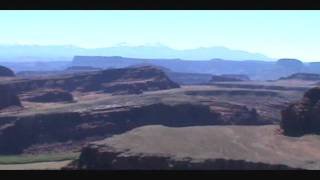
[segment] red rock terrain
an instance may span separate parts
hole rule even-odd
[[[200,125],[257,125],[272,124],[276,122],[272,118],[278,118],[277,112],[287,103],[287,99],[298,97],[295,91],[290,92],[265,90],[239,89],[235,88],[225,89],[213,86],[189,86],[179,88],[167,89],[159,91],[150,91],[139,94],[127,95],[113,95],[95,92],[84,92],[78,93],[72,92],[75,100],[73,103],[68,103],[60,102],[50,103],[32,102],[22,99],[22,103],[25,107],[18,111],[10,111],[0,113],[0,154],[14,154],[26,152],[37,152],[41,149],[45,149],[46,143],[53,151],[54,147],[49,144],[61,143],[58,149],[62,149],[63,144],[72,141],[75,146],[96,139],[104,138],[114,134],[119,134],[140,126],[155,124],[159,124],[172,127],[180,127]],[[28,94],[37,91],[29,91],[22,93],[21,97]]]
[[[125,133],[135,128],[147,125],[160,125],[171,127],[187,128],[193,126],[213,126],[226,127],[226,133],[231,125],[249,126],[242,133],[249,133],[248,137],[254,137],[250,132],[250,128],[268,124],[278,124],[280,120],[280,111],[288,105],[303,96],[304,91],[313,85],[302,81],[298,84],[283,81],[269,82],[256,82],[252,81],[242,82],[230,82],[212,83],[208,85],[180,86],[173,82],[160,70],[154,67],[144,66],[131,68],[115,69],[41,77],[25,78],[6,78],[0,83],[3,87],[11,89],[6,91],[13,93],[12,89],[16,90],[24,108],[1,111],[0,116],[0,154],[22,154],[27,153],[40,154],[44,152],[58,152],[78,150],[90,142]],[[262,169],[275,169],[298,168],[303,166],[293,166],[279,162],[271,163],[263,160],[251,161],[253,159],[237,158],[231,156],[232,160],[218,157],[213,160],[207,160],[208,164],[204,165],[193,163],[188,159],[177,162],[168,161],[168,157],[160,157],[158,166],[167,168],[166,163],[172,162],[175,167],[186,169],[209,168],[224,169],[254,169],[258,167]],[[233,141],[237,136],[238,131],[243,131],[236,128],[228,140],[216,139],[210,143],[216,144],[225,141]],[[253,142],[263,141],[262,137],[268,138],[269,134],[263,134]],[[128,159],[122,159],[116,167],[122,168],[124,164]],[[142,158],[143,163],[148,163],[153,156]],[[262,151],[260,156],[271,157],[268,152]],[[216,130],[217,134],[208,137],[214,138],[223,132]],[[243,156],[243,151],[239,151],[239,157]],[[239,146],[247,147],[244,139],[244,144]],[[315,151],[308,146],[309,151]],[[136,155],[131,160],[136,161]],[[207,140],[200,140],[203,144]],[[174,145],[173,141],[168,148]],[[142,146],[138,141],[137,146]],[[250,151],[251,155],[256,151]],[[138,165],[142,168],[146,165]]]
[[[172,128],[161,126],[144,126],[133,130],[123,134],[114,136],[100,141],[93,142],[83,148],[79,159],[70,164],[66,169],[83,169],[118,170],[277,170],[300,169],[318,169],[320,160],[320,143],[318,137],[308,136],[300,138],[294,138],[288,137],[275,133],[278,127],[273,125],[267,126],[199,126],[176,128]]]
[[[282,117],[281,126],[284,131],[285,134],[290,135],[299,135],[316,133],[320,133],[320,115],[319,117],[320,111],[320,89],[318,86],[307,91],[301,101],[298,102],[290,105],[289,107],[282,111]]]
[[[2,66],[0,66],[0,77],[14,77],[15,75],[13,71],[6,67]]]
[[[180,86],[173,82],[160,70],[150,66],[146,66],[144,67],[132,68],[112,69],[100,71],[89,72],[70,74],[38,78],[36,77],[23,79],[19,78],[12,80],[1,82],[2,84],[6,84],[10,86],[15,89],[18,93],[22,93],[35,90],[44,88],[51,89],[59,88],[68,91],[79,91],[83,92],[96,91],[100,91],[110,93],[139,93],[142,91],[158,90],[165,89],[177,88]]]
[[[294,79],[299,80],[314,81],[320,81],[320,74],[308,73],[296,73],[294,74],[293,74],[287,77],[283,77],[279,79],[282,80]]]
[[[4,85],[0,85],[0,109],[6,108],[12,106],[21,106],[21,103],[19,98],[13,89],[12,89],[8,86]]]
[[[25,101],[36,102],[44,102],[42,103],[51,102],[69,102],[73,101],[73,97],[72,94],[66,91],[59,89],[40,89],[38,90],[33,91],[26,93],[24,93],[21,98],[21,99]]]
[[[178,127],[200,125],[213,125],[244,124],[261,124],[265,123],[259,117],[257,113],[246,108],[247,107],[233,105],[232,108],[217,104],[192,104],[178,103],[170,105],[166,103],[157,103],[153,99],[151,104],[120,106],[94,106],[83,111],[35,114],[31,115],[5,117],[1,118],[0,131],[0,154],[12,154],[21,153],[33,144],[53,143],[60,142],[66,142],[70,140],[79,141],[92,137],[106,137],[110,135],[122,133],[129,130],[140,126],[154,124],[160,124],[173,127]]]
[[[218,76],[220,75],[213,75],[211,78],[210,82],[223,82],[228,81],[226,82],[231,81],[244,81],[244,79],[240,77],[237,76],[223,75]]]

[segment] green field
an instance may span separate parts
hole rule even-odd
[[[59,161],[70,160],[74,160],[78,158],[80,154],[79,152],[71,152],[67,153],[51,154],[27,155],[16,155],[4,156],[0,156],[0,164],[4,165],[5,164],[16,164],[35,163],[42,162]]]

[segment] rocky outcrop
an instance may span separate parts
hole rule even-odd
[[[117,93],[121,92],[134,93],[144,91],[159,90],[175,88],[179,88],[179,85],[171,81],[164,73],[164,72],[156,68],[148,66],[143,67],[133,68],[111,69],[102,71],[92,72],[88,72],[73,74],[62,75],[50,77],[38,78],[24,79],[20,79],[13,81],[3,82],[14,88],[20,93],[46,88],[49,89],[59,88],[68,91],[80,91],[84,92],[95,91],[99,91],[111,93]]]
[[[316,87],[307,91],[304,96],[302,100],[296,103],[292,104],[288,107],[282,111],[282,115],[281,126],[285,134],[289,135],[298,136],[306,134],[316,133],[320,133],[320,96],[320,87]]]
[[[130,67],[142,67],[147,65],[148,66],[152,66],[156,68],[160,69],[165,72],[166,75],[173,81],[181,85],[188,85],[201,84],[208,83],[210,80],[212,75],[211,74],[201,73],[193,73],[179,72],[175,72],[169,69],[162,66],[154,65],[150,63],[142,63],[144,64],[140,64],[129,66]]]
[[[92,142],[81,150],[80,158],[64,169],[116,170],[268,170],[301,169],[313,169],[317,168],[318,162],[310,163],[310,160],[317,161],[320,157],[316,154],[320,151],[311,152],[302,158],[296,155],[307,152],[309,148],[314,146],[319,147],[319,142],[315,144],[310,144],[318,141],[315,139],[293,139],[273,133],[276,127],[272,126],[249,127],[237,126],[212,126],[173,128],[158,126],[144,126],[132,130],[123,134],[110,137],[100,141]],[[292,147],[307,143],[311,143],[304,147],[297,149]]]
[[[14,72],[8,68],[3,66],[0,66],[0,77],[11,77],[15,76]]]
[[[298,71],[302,69],[304,65],[302,64],[304,63],[299,60],[295,59],[291,59],[283,58],[285,59],[280,59],[275,63],[280,66],[285,67],[291,70],[295,70]]]
[[[51,102],[69,102],[73,101],[73,97],[72,94],[66,91],[59,89],[39,89],[41,90],[37,90],[27,93],[23,94],[23,95],[21,98],[22,100],[34,102],[40,102],[44,103]]]
[[[246,96],[250,95],[255,96],[280,96],[278,92],[269,90],[251,90],[243,89],[245,90],[240,89],[238,90],[212,90],[194,91],[190,91],[186,92],[186,94],[191,95],[209,96],[223,95],[230,96],[242,96],[242,95]]]
[[[249,81],[250,80],[249,76],[242,74],[223,74],[221,75],[222,77],[231,78],[238,79],[244,81]]]
[[[226,88],[235,88],[252,89],[261,89],[272,90],[289,91],[303,91],[303,92],[309,89],[308,87],[296,86],[271,85],[263,84],[244,84],[238,83],[240,84],[232,83],[215,83],[213,82],[209,84],[213,84],[214,86]]]
[[[306,73],[296,73],[294,74],[293,74],[287,77],[283,77],[278,80],[301,80],[316,81],[320,81],[320,74]]]
[[[244,77],[239,77],[235,75],[231,76],[229,75],[213,75],[211,78],[210,82],[221,82],[236,81],[244,81],[244,79],[243,79]]]
[[[6,108],[12,106],[21,106],[21,103],[19,98],[16,94],[14,90],[9,87],[5,85],[0,85],[0,109]]]
[[[76,126],[81,124],[81,118],[79,113],[57,113],[55,114],[40,114],[32,116],[17,118],[0,118],[3,119],[7,119],[7,123],[0,125],[0,154],[15,154],[22,153],[23,149],[28,147],[35,143],[40,143],[61,142],[65,141],[69,139],[76,139],[83,132],[80,130],[75,132],[75,129],[80,128]]]
[[[167,76],[173,81],[182,85],[192,85],[201,84],[205,84],[209,82],[212,76],[211,74],[199,73],[186,73],[176,72],[168,71],[170,72],[166,72]]]
[[[100,71],[104,69],[100,68],[97,68],[89,66],[70,66],[72,67],[68,67],[65,71],[77,72],[81,72],[94,71]]]
[[[20,71],[16,73],[16,76],[19,77],[23,78],[38,77],[54,76],[56,75],[67,74],[67,71]]]
[[[0,126],[0,154],[14,154],[23,152],[23,150],[34,144],[48,143],[83,140],[90,137],[104,137],[115,134],[119,134],[140,126],[149,125],[155,125],[159,124],[171,127],[199,126],[206,125],[220,125],[237,124],[246,125],[261,124],[258,114],[254,111],[242,106],[222,107],[217,105],[213,107],[208,105],[179,103],[170,105],[161,103],[156,103],[151,105],[139,106],[124,106],[114,107],[103,106],[99,108],[89,109],[82,111],[58,113],[48,113],[24,116],[20,117],[4,117],[0,118],[0,122],[4,122]]]
[[[211,159],[200,161],[196,161],[191,158],[175,159],[169,156],[162,155],[152,155],[144,154],[128,156],[121,156],[126,152],[117,151],[112,149],[112,147],[103,147],[104,150],[101,152],[102,147],[90,145],[83,149],[79,160],[73,162],[67,166],[62,169],[67,170],[134,170],[297,170],[300,168],[294,168],[286,165],[280,164],[270,164],[259,162],[252,162],[241,160],[223,159],[222,157],[219,159]]]
[[[97,68],[89,66],[71,66],[63,70],[59,70],[43,71],[44,70],[38,71],[40,70],[32,71],[20,71],[16,73],[16,76],[21,77],[42,77],[49,76],[65,75],[78,73],[89,72],[100,71],[104,70],[101,68]]]

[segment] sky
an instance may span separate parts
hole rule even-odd
[[[166,10],[160,11],[143,10],[139,11],[132,10],[110,11],[68,11],[64,10],[52,11],[38,11],[0,11],[0,44],[55,45],[72,45],[87,48],[108,47],[126,44],[131,46],[151,44],[161,44],[176,49],[190,49],[202,47],[206,47],[223,46],[232,49],[261,53],[275,59],[282,58],[296,58],[305,61],[320,61],[320,11],[296,11],[292,10],[288,11],[247,11],[241,10],[233,11],[229,10],[223,11],[170,11]]]

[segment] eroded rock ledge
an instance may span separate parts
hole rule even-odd
[[[222,159],[215,159],[195,160],[191,158],[187,158],[175,159],[169,156],[153,155],[143,154],[131,155],[122,155],[126,152],[118,152],[110,147],[103,147],[104,151],[102,153],[98,146],[91,145],[87,147],[83,148],[80,160],[75,161],[68,166],[63,169],[80,169],[103,170],[258,170],[297,170],[300,168],[295,168],[280,164],[270,164],[258,162],[251,162],[243,160]]]
[[[236,106],[223,109],[223,106],[213,107],[208,105],[181,103],[172,105],[160,103],[157,103],[148,105],[135,107],[131,106],[108,107],[108,106],[77,112],[70,112],[48,113],[39,114],[16,117],[12,117],[8,116],[0,118],[0,154],[14,154],[19,153],[33,144],[60,142],[65,142],[69,140],[83,140],[89,137],[105,137],[110,135],[122,133],[140,126],[155,124],[159,124],[171,127],[179,127],[199,125],[215,125],[244,124],[251,125],[264,123],[256,112],[246,108],[245,106]],[[215,108],[220,108],[220,110],[215,110]]]
[[[13,89],[5,85],[0,85],[0,109],[6,108],[12,106],[21,106],[21,103],[19,98]]]
[[[10,69],[6,67],[2,66],[0,66],[0,77],[14,77],[15,75],[15,73]]]
[[[296,136],[300,136],[306,134],[320,134],[320,115],[319,117],[320,111],[320,87],[316,87],[307,91],[304,96],[299,102],[291,104],[291,105],[282,111],[282,115],[281,126],[284,131],[286,135]]]
[[[54,76],[44,77],[40,77],[28,78],[24,79],[18,78],[13,80],[0,82],[11,87],[16,90],[19,94],[40,89],[61,89],[65,90],[69,92],[74,91],[88,92],[95,91],[100,91],[108,93],[123,94],[138,94],[144,91],[164,90],[165,89],[179,88],[180,86],[172,81],[166,76],[164,72],[156,68],[149,66],[145,66],[143,67],[131,68],[111,69],[99,71],[75,73],[76,74],[67,74]]]
[[[310,148],[316,148],[320,146],[316,139],[304,138],[290,138],[273,133],[277,126],[243,127],[245,126],[211,126],[203,127],[197,126],[193,127],[173,128],[161,126],[144,126],[120,135],[116,135],[100,141],[93,142],[83,148],[79,159],[68,165],[65,169],[84,169],[107,170],[278,170],[301,169],[316,169],[319,164],[319,151],[310,152]],[[302,144],[309,144],[313,144],[301,147]],[[298,154],[304,154],[305,156],[298,156]]]
[[[40,89],[30,92],[26,93],[22,95],[21,94],[21,99],[25,101],[36,102],[46,103],[53,102],[71,102],[75,99],[73,99],[73,95],[70,93],[61,89]]]

